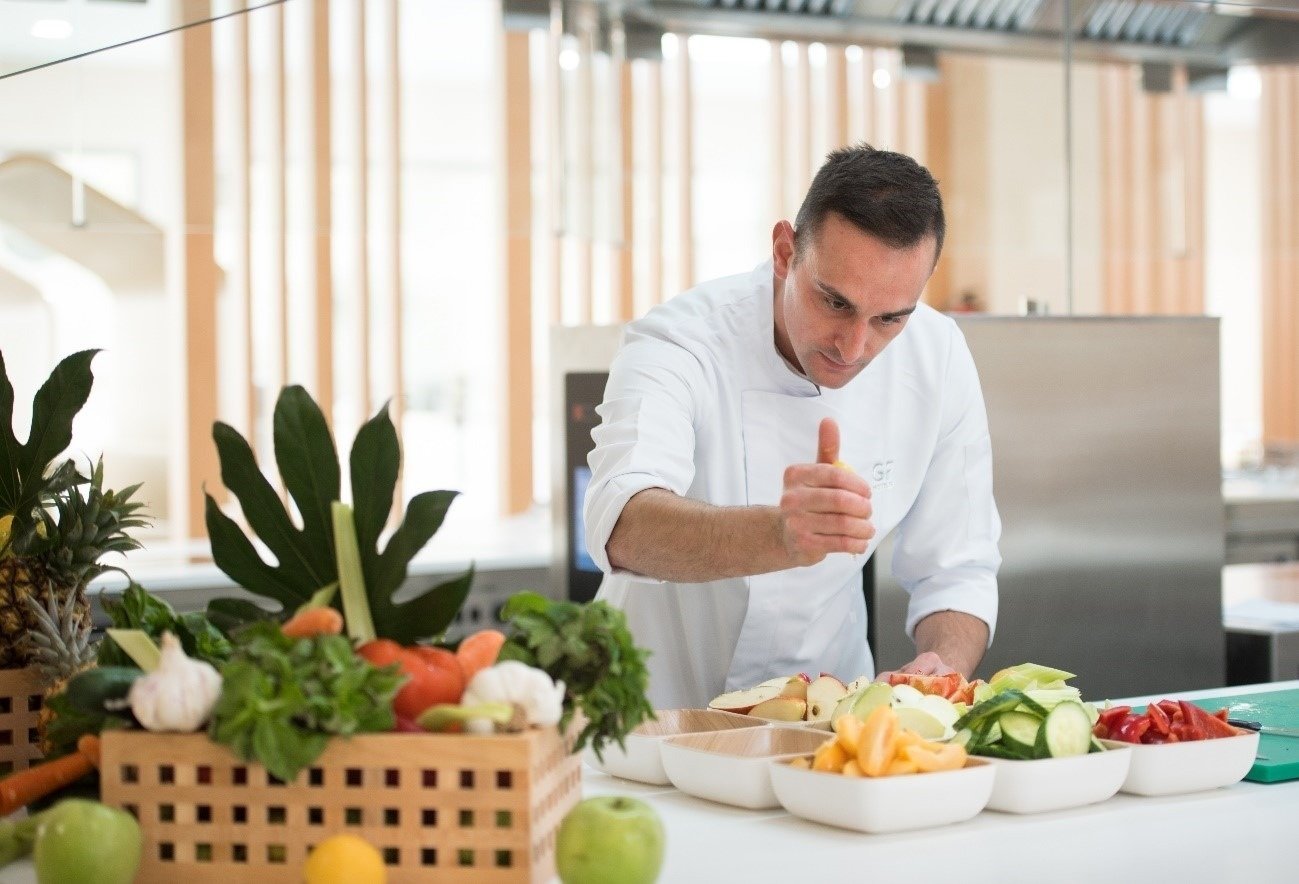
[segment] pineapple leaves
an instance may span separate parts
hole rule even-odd
[[[26,443],[19,443],[13,431],[13,415],[15,396],[2,355],[0,355],[0,515],[11,514],[15,516],[13,530],[14,536],[24,536],[34,529],[33,512],[40,503],[42,493],[49,491],[45,473],[52,460],[71,444],[73,419],[87,401],[93,381],[91,363],[98,350],[86,350],[67,356],[58,364],[38,391],[32,403],[31,428]]]
[[[331,505],[341,497],[339,456],[323,414],[305,389],[297,386],[284,388],[277,403],[274,420],[275,453],[281,476],[302,517],[302,529],[295,526],[281,498],[259,469],[249,444],[232,428],[219,422],[213,427],[224,483],[238,500],[250,528],[277,559],[275,567],[266,562],[238,524],[223,513],[212,497],[207,497],[207,523],[214,559],[219,568],[248,591],[276,600],[287,610],[295,610],[322,588],[339,580]],[[429,491],[410,500],[404,518],[381,551],[378,541],[393,507],[400,468],[400,449],[397,433],[385,406],[358,431],[349,459],[356,536],[366,596],[377,635],[406,643],[445,632],[468,594],[474,570],[399,603],[393,598],[407,578],[409,563],[440,528],[457,491]]]

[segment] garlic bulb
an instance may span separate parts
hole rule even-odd
[[[134,681],[128,696],[132,713],[148,731],[193,733],[207,721],[218,699],[221,688],[221,676],[209,663],[188,658],[174,634],[164,633],[161,644],[161,657],[157,669]]]
[[[565,688],[563,682],[555,683],[546,672],[517,661],[505,661],[480,671],[470,681],[461,700],[462,705],[469,706],[481,703],[514,703],[522,708],[530,725],[555,726],[561,718]]]

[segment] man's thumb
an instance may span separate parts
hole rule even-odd
[[[817,463],[834,464],[839,460],[840,434],[838,426],[835,420],[831,418],[824,418],[819,425]]]

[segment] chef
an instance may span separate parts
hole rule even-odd
[[[583,504],[588,550],[605,575],[598,597],[624,610],[638,645],[650,649],[650,699],[656,708],[699,707],[723,691],[741,689],[782,674],[830,672],[846,681],[875,671],[866,635],[861,566],[885,536],[894,531],[893,572],[910,597],[905,627],[918,654],[902,671],[919,674],[973,673],[991,639],[996,620],[999,519],[992,495],[992,457],[984,403],[972,356],[955,322],[919,301],[942,248],[945,225],[939,189],[930,173],[910,157],[861,145],[833,152],[816,175],[794,222],[780,221],[773,229],[771,259],[749,272],[699,284],[630,324],[611,369],[589,460],[593,475]]]

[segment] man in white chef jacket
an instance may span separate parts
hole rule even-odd
[[[866,631],[861,569],[882,538],[896,530],[892,569],[910,596],[906,627],[919,655],[902,670],[921,674],[972,673],[989,644],[996,620],[999,519],[992,496],[992,455],[981,388],[966,342],[953,321],[919,301],[941,250],[945,227],[940,195],[931,174],[909,157],[863,145],[834,152],[818,173],[795,219],[774,225],[771,260],[749,272],[700,284],[630,324],[611,369],[589,460],[592,473],[583,511],[589,552],[605,575],[598,597],[624,610],[638,645],[650,649],[650,700],[656,708],[699,707],[715,696],[784,674],[831,672],[846,681],[874,671]]]

